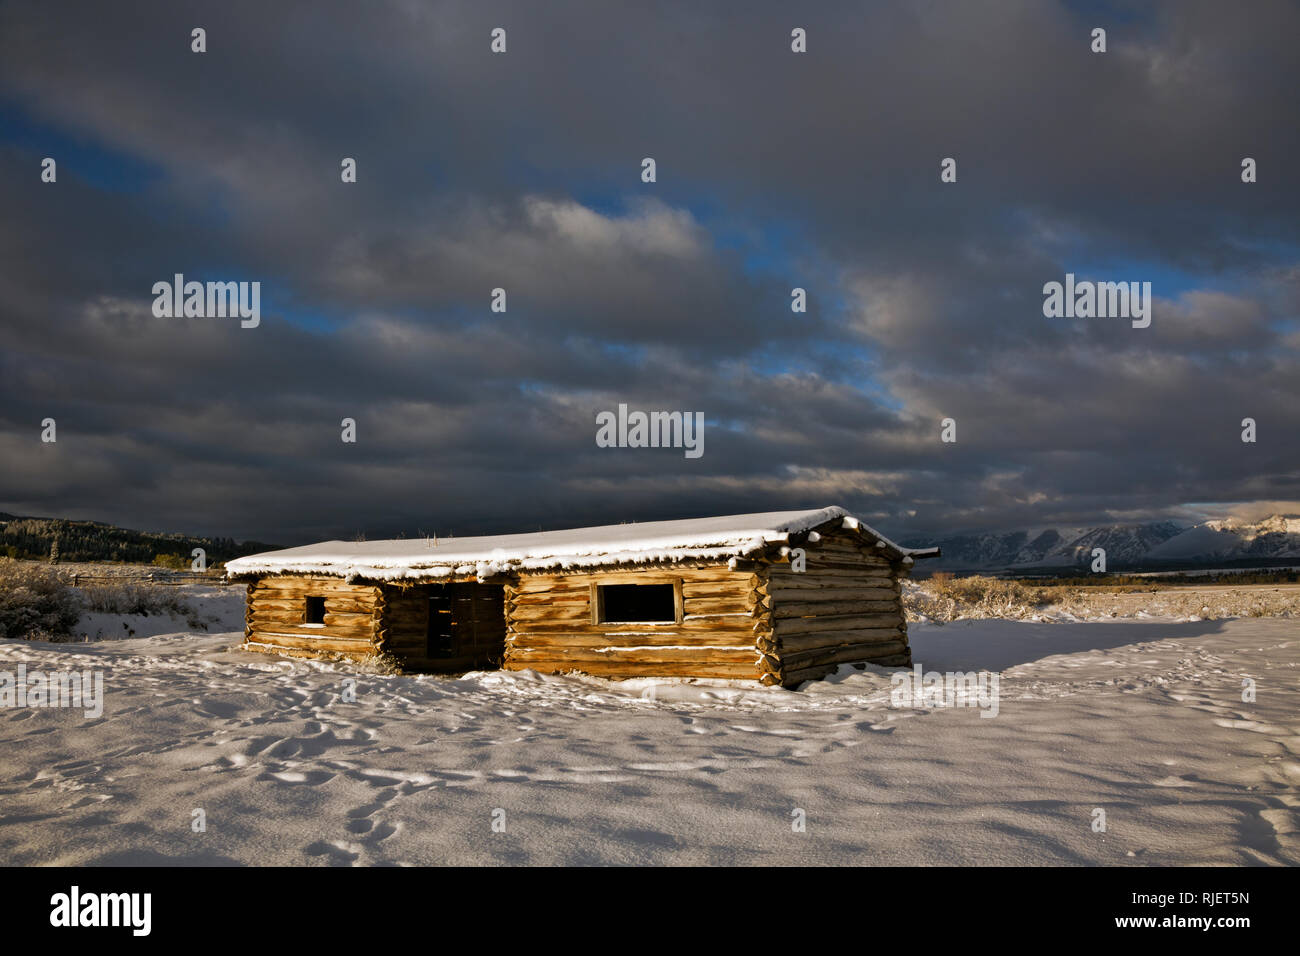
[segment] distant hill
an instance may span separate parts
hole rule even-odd
[[[1300,519],[1274,515],[1257,522],[1240,522],[1229,519],[1213,520],[1193,525],[1174,522],[1123,524],[1085,528],[1053,528],[956,536],[938,540],[927,539],[910,542],[915,547],[939,545],[942,557],[926,562],[924,570],[1046,572],[1075,572],[1089,568],[1094,547],[1105,549],[1108,571],[1191,570],[1202,568],[1263,567],[1300,564]]]
[[[166,534],[136,531],[94,521],[36,517],[21,517],[0,512],[0,556],[44,560],[49,559],[52,547],[57,543],[58,559],[65,562],[118,562],[138,564],[167,563],[188,568],[194,548],[204,548],[208,565],[214,566],[236,557],[277,549],[276,545],[249,541],[241,543],[229,538],[213,538],[171,533]]]

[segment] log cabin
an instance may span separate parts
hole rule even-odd
[[[896,545],[839,507],[642,523],[501,536],[322,543],[235,559],[226,564],[227,578],[248,583],[244,649],[291,656],[360,660],[386,654],[405,670],[450,673],[489,668],[561,673],[575,671],[607,678],[664,677],[741,679],[789,687],[827,675],[846,663],[911,666],[900,584],[916,560],[939,555],[938,548],[910,549]]]

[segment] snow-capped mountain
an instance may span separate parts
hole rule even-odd
[[[927,564],[927,570],[983,570],[1087,568],[1091,563],[1093,548],[1105,549],[1108,569],[1134,570],[1229,565],[1300,563],[1300,518],[1274,515],[1257,522],[1217,519],[1193,525],[1168,521],[1083,528],[1052,528],[1000,533],[961,535],[939,540],[928,539],[909,542],[910,546],[940,546],[943,556]]]

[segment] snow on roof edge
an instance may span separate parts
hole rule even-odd
[[[938,549],[908,549],[895,544],[837,506],[801,512],[774,512],[592,527],[529,534],[443,539],[398,539],[368,542],[331,541],[239,558],[226,562],[226,575],[229,579],[274,574],[312,574],[374,581],[439,580],[472,576],[480,580],[513,572],[530,572],[679,563],[685,561],[727,561],[752,555],[772,544],[789,542],[791,534],[802,534],[841,518],[841,525],[871,538],[897,558],[930,557]]]

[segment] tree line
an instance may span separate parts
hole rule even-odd
[[[227,537],[208,537],[135,531],[98,522],[50,518],[29,518],[0,515],[0,555],[12,558],[74,562],[110,562],[188,566],[194,548],[203,548],[209,567],[234,558],[268,550],[275,550],[277,546],[253,541],[239,542]]]

